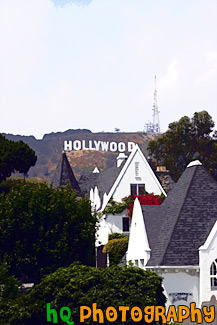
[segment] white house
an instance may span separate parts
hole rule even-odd
[[[136,195],[143,194],[144,188],[147,192],[160,195],[162,192],[166,197],[166,194],[158,179],[146,159],[139,147],[135,145],[133,150],[128,157],[123,153],[120,153],[118,157],[116,166],[100,172],[96,167],[92,173],[82,175],[78,182],[76,179],[69,163],[65,152],[63,152],[55,172],[52,183],[53,187],[64,186],[68,183],[72,186],[70,187],[77,192],[78,196],[85,194],[90,197],[93,209],[102,213],[108,204],[111,198],[118,202],[123,198],[130,195]],[[117,232],[129,234],[130,226],[130,220],[127,215],[127,209],[121,213],[113,215],[114,214],[103,215],[100,220],[97,235],[96,246],[100,255],[103,247],[108,241],[109,234]],[[106,266],[106,258],[105,254],[102,254],[103,263],[100,266]]]
[[[204,168],[199,161],[190,163],[163,203],[159,206],[141,206],[138,200],[134,203],[134,207],[127,256],[127,262],[132,261],[135,265],[145,269],[150,269],[155,271],[164,278],[163,283],[167,299],[167,306],[172,305],[184,305],[189,306],[191,302],[195,302],[199,308],[203,303],[209,301],[213,295],[217,296],[217,183]]]
[[[93,207],[99,212],[103,212],[107,205],[108,205],[111,198],[118,202],[123,198],[130,195],[138,195],[144,193],[144,187],[147,192],[160,195],[162,193],[166,196],[165,192],[157,178],[138,145],[136,145],[128,158],[124,153],[120,153],[117,159],[117,165],[102,172],[98,173],[99,172],[86,175],[82,175],[79,181],[79,184],[81,191],[89,193],[91,198]],[[129,233],[129,217],[126,216],[126,210],[119,214],[111,214],[105,215],[101,218],[96,245],[96,246],[105,245],[108,241],[108,234],[116,232],[124,232]]]

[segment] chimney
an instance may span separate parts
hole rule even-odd
[[[126,160],[128,157],[124,154],[126,153],[121,152],[123,153],[119,153],[119,156],[115,159],[117,159],[117,167],[120,167],[123,161],[127,161]]]
[[[166,170],[166,166],[157,166],[157,167],[156,171],[159,172],[168,172],[168,170]]]

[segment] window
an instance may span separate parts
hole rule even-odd
[[[138,266],[138,260],[135,260],[135,266]]]
[[[140,259],[140,264],[143,269],[144,266],[144,259]]]
[[[211,290],[217,290],[217,258],[212,264],[210,268],[210,276],[211,286]]]
[[[145,184],[130,184],[130,190],[131,196],[138,195],[144,195],[145,189]]]
[[[123,227],[122,226],[123,232],[129,232],[129,217],[123,217],[122,221],[122,225]]]
[[[139,166],[139,162],[135,162],[135,176],[138,177],[140,176]]]

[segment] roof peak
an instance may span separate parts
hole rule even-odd
[[[54,174],[52,182],[53,188],[55,188],[59,186],[64,186],[68,183],[69,183],[72,189],[76,191],[78,196],[81,196],[81,191],[68,160],[66,153],[67,152],[62,152],[60,159]]]
[[[190,162],[187,166],[187,168],[194,166],[202,165],[202,163],[198,160],[194,160]]]

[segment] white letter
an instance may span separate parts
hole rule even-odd
[[[89,140],[89,149],[92,150],[96,150],[96,148],[93,148],[92,145],[92,140]]]
[[[81,141],[79,140],[75,140],[73,144],[74,151],[75,150],[80,150],[81,148]]]
[[[118,151],[121,152],[125,152],[126,148],[126,147],[125,143],[121,142],[118,144]]]
[[[108,151],[108,148],[109,142],[101,142],[102,150],[103,151]]]
[[[96,146],[95,150],[99,151],[99,146],[100,148],[101,141],[95,141],[94,139],[95,148]]]
[[[68,148],[70,152],[71,150],[72,152],[72,141],[68,141],[70,142],[68,144],[66,140],[64,142],[64,149],[66,152]]]
[[[89,148],[85,146],[85,140],[82,140],[82,149],[85,150],[89,150]]]
[[[133,151],[135,144],[134,142],[128,142],[128,152],[129,152]]]
[[[117,151],[117,143],[115,142],[111,142],[110,145],[110,151],[114,152]]]

